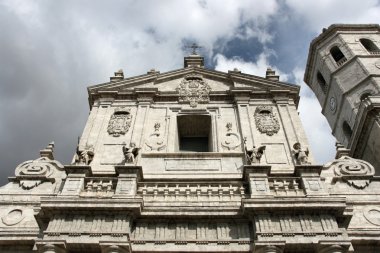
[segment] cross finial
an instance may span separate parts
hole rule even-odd
[[[201,48],[203,47],[199,46],[195,43],[194,42],[191,46],[187,46],[187,48],[191,48],[192,49],[192,53],[193,55],[197,55],[197,54],[196,50]]]

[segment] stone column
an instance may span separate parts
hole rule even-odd
[[[44,242],[39,242],[37,243],[36,244],[37,248],[39,253],[66,253],[65,244],[62,242],[57,244],[53,242],[43,243]]]
[[[131,252],[130,247],[125,245],[125,246],[118,245],[114,244],[110,244],[106,243],[108,244],[102,244],[100,245],[101,249],[101,253],[127,253]]]
[[[283,246],[271,245],[262,245],[264,246],[259,246],[257,249],[256,247],[254,252],[261,253],[282,253],[284,248]]]
[[[246,165],[245,167],[244,165],[244,170],[243,174],[245,181],[248,182],[250,189],[250,197],[253,198],[264,198],[273,197],[273,193],[272,195],[269,188],[268,176],[270,172],[271,166],[262,165],[258,165],[250,166]]]
[[[115,192],[115,197],[122,198],[122,197],[127,198],[132,198],[136,196],[137,192],[137,185],[138,181],[140,181],[142,177],[142,167],[140,166],[126,166],[118,165],[114,167],[117,173],[118,179],[118,180]]]
[[[332,245],[328,246],[320,247],[317,252],[320,253],[345,253],[347,252],[347,248],[343,247],[339,245]]]

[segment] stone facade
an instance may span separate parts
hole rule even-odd
[[[204,69],[202,56],[197,55],[185,57],[184,68],[164,73],[152,70],[145,75],[125,79],[122,71],[116,72],[109,82],[88,88],[91,111],[71,164],[63,165],[54,159],[53,142],[41,151],[38,159],[21,163],[8,184],[0,188],[0,251],[8,253],[19,252],[186,252],[357,252],[378,252],[380,248],[380,179],[374,176],[375,168],[367,162],[352,158],[341,152],[339,158],[323,166],[315,163],[297,112],[299,86],[281,82],[272,70],[268,69],[265,78],[245,74],[235,69],[226,73]]]

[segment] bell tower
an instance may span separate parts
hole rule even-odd
[[[316,95],[322,107],[322,113],[327,119],[335,137],[348,151],[350,156],[368,161],[380,172],[380,45],[380,26],[376,24],[361,25],[335,24],[326,29],[311,42],[308,57],[304,80]]]

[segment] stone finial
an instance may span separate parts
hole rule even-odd
[[[54,160],[54,156],[53,152],[54,154],[53,148],[54,150],[54,141],[52,142],[50,142],[45,149],[40,150],[40,156],[43,157],[50,158],[48,159]]]
[[[192,49],[192,51],[190,55],[184,58],[184,68],[192,66],[197,67],[204,67],[204,58],[198,54],[196,50],[202,48],[195,43],[194,43],[191,45],[186,47]]]
[[[279,81],[279,75],[276,75],[275,70],[272,70],[269,66],[266,71],[266,79],[274,81]]]
[[[152,75],[160,74],[160,71],[157,70],[153,68],[151,69],[147,72],[147,74]]]
[[[124,79],[124,74],[122,69],[119,70],[115,72],[114,71],[114,76],[112,77],[110,77],[110,81],[112,82],[119,81]]]
[[[336,145],[336,152],[335,159],[338,159],[344,156],[349,156],[350,150],[350,149],[345,148],[341,143],[337,142],[336,141],[335,147]]]

